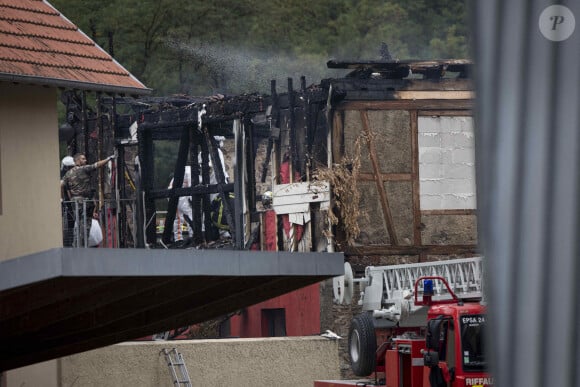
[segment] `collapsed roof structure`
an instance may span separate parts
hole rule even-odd
[[[87,153],[90,159],[97,160],[116,150],[118,154],[115,186],[111,187],[103,180],[101,197],[134,198],[140,203],[136,206],[136,224],[130,225],[123,205],[117,209],[120,219],[119,246],[159,246],[170,242],[171,230],[167,227],[158,235],[156,218],[160,201],[167,199],[167,213],[164,217],[165,224],[173,224],[178,196],[191,196],[194,200],[192,225],[196,246],[204,242],[203,229],[209,226],[211,211],[208,195],[219,194],[224,204],[224,212],[230,226],[234,249],[247,249],[256,242],[258,222],[256,206],[260,201],[259,184],[270,178],[269,186],[281,184],[280,167],[285,161],[289,161],[290,173],[286,183],[313,182],[316,169],[330,167],[338,161],[337,154],[345,151],[336,145],[346,140],[336,138],[335,118],[340,104],[369,102],[366,106],[375,109],[370,101],[389,101],[395,108],[471,110],[471,88],[468,78],[472,63],[464,60],[422,61],[384,61],[343,62],[331,60],[327,64],[329,68],[340,68],[350,71],[344,78],[323,80],[318,84],[307,86],[303,76],[297,89],[289,77],[286,92],[278,92],[276,82],[272,81],[270,95],[251,94],[234,96],[219,95],[208,97],[174,96],[158,98],[126,98],[99,96],[96,108],[89,108],[79,92],[71,91],[62,95],[67,108],[68,135],[64,133],[72,153],[79,151]],[[172,141],[178,144],[172,169],[174,182],[172,189],[158,183],[156,142]],[[224,136],[235,143],[233,182],[225,182],[214,136]],[[200,183],[186,188],[181,187],[185,165],[191,166],[192,181]],[[324,244],[326,226],[312,234],[312,245]],[[217,182],[211,185],[209,176],[211,165],[216,173]],[[138,173],[134,172],[135,155],[138,160]],[[128,192],[127,187],[136,185],[136,191]],[[258,149],[258,143],[267,143],[267,147]],[[233,192],[235,201],[225,200]]]

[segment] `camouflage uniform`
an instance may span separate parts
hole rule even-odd
[[[81,197],[85,199],[91,199],[93,195],[93,191],[91,185],[91,173],[97,169],[96,164],[88,164],[90,165],[79,166],[75,166],[65,174],[64,179],[65,185],[70,193],[71,198]]]
[[[75,166],[65,174],[63,179],[65,184],[65,188],[70,194],[71,199],[78,206],[77,217],[77,225],[84,224],[85,228],[79,227],[74,228],[80,232],[78,239],[78,247],[84,246],[84,236],[89,233],[95,205],[93,198],[93,190],[91,184],[91,173],[97,169],[96,163],[82,166]]]

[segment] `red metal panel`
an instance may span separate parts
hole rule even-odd
[[[399,387],[399,373],[398,354],[396,350],[387,350],[385,358],[385,381],[387,387]]]
[[[270,210],[263,213],[264,235],[263,233],[265,241],[264,246],[265,251],[277,251],[277,223],[276,214],[274,210]]]
[[[299,290],[269,300],[244,309],[240,315],[233,316],[230,321],[231,335],[237,337],[263,337],[262,326],[262,309],[285,309],[286,319],[286,330],[287,336],[300,336],[318,334],[320,333],[320,307],[319,284],[314,284]]]
[[[423,354],[420,352],[425,349],[425,338],[419,339],[397,339],[396,344],[397,349],[404,347],[410,347],[410,353],[398,350],[398,361],[400,365],[398,368],[399,377],[402,381],[402,386],[422,386],[423,382],[423,373],[424,369],[423,362]],[[401,385],[400,382],[397,386]]]

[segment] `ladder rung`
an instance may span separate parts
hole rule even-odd
[[[191,387],[191,383],[187,369],[184,361],[182,355],[178,352],[176,348],[169,350],[165,349],[162,351],[166,357],[167,363],[171,373],[174,386],[184,385],[187,387]],[[171,353],[175,353],[175,360],[171,357]],[[179,371],[179,377],[177,371]],[[182,377],[185,379],[180,379]]]

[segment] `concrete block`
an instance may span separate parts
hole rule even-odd
[[[452,163],[455,164],[465,164],[474,165],[475,161],[475,156],[474,149],[472,148],[464,148],[462,149],[455,149],[452,153]]]
[[[448,179],[471,179],[474,175],[474,166],[465,164],[449,164],[451,165],[444,164],[442,167],[443,171],[442,172],[444,177]]]
[[[418,142],[420,150],[423,147],[441,147],[441,137],[440,133],[436,132],[430,132],[428,133],[419,133],[418,138]]]
[[[420,197],[420,209],[423,210],[438,210],[443,208],[442,197],[439,195],[427,195],[421,194]]]
[[[441,163],[442,165],[446,164],[448,165],[453,164],[453,153],[454,149],[448,148],[444,149],[441,149]]]
[[[426,195],[439,195],[444,194],[449,192],[450,188],[446,180],[440,179],[426,179],[420,181],[420,193]]]
[[[418,133],[436,133],[440,132],[440,117],[431,117],[420,116],[418,119]]]
[[[436,147],[427,147],[419,149],[419,164],[441,164],[441,149]]]
[[[441,164],[420,164],[419,167],[419,173],[420,179],[434,179],[443,177],[443,169]]]
[[[434,132],[444,133],[459,132],[473,132],[473,121],[471,117],[465,116],[449,116],[427,117],[422,116],[418,118],[418,129],[419,133]]]
[[[475,195],[465,195],[465,196],[454,194],[448,194],[443,196],[441,205],[445,209],[476,209],[476,200]]]
[[[447,181],[448,193],[454,193],[460,195],[471,195],[475,196],[475,180],[471,179],[449,179]]]
[[[473,132],[457,132],[459,133],[455,133],[454,140],[454,144],[455,148],[465,148],[474,149],[474,136]]]
[[[456,117],[456,122],[460,123],[459,124],[459,131],[466,133],[470,133],[473,135],[474,131],[473,120],[473,118],[469,116],[462,116],[460,117]]]

